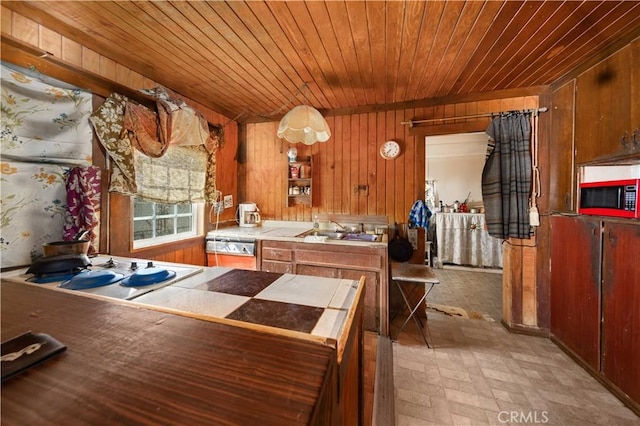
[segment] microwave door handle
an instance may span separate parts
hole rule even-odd
[[[624,186],[621,186],[617,187],[618,194],[617,195],[617,208],[620,209],[624,209],[625,197],[625,195]]]

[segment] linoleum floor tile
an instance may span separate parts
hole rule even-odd
[[[640,418],[624,405],[612,394],[547,338],[509,333],[499,322],[501,318],[501,274],[439,269],[435,273],[442,282],[430,294],[428,302],[482,312],[486,319],[473,319],[450,316],[427,309],[428,320],[425,331],[432,347],[427,348],[414,323],[409,322],[393,342],[396,425],[401,426],[540,424],[567,426],[607,425],[640,426]],[[391,335],[395,337],[406,316],[400,315],[390,324]]]

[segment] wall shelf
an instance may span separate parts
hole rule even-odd
[[[312,158],[310,155],[306,160],[290,162],[287,163],[287,171],[288,175],[287,184],[287,206],[290,207],[297,205],[305,205],[312,206],[313,181],[312,176],[313,169]]]

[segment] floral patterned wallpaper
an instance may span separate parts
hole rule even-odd
[[[92,162],[92,132],[88,118],[91,113],[92,94],[28,71],[1,64],[1,100],[0,104],[2,115],[0,141],[0,187],[1,191],[0,210],[0,264],[2,268],[27,265],[42,254],[42,243],[62,240],[65,223],[69,221],[67,210],[66,176],[72,168],[90,166]]]

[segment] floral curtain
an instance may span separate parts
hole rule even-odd
[[[1,68],[1,105],[2,114],[0,142],[1,204],[0,220],[1,226],[0,244],[1,268],[27,265],[42,254],[42,244],[53,241],[62,240],[65,224],[69,222],[66,183],[70,169],[90,167],[92,160],[92,133],[88,118],[91,113],[91,94],[31,71],[3,64]]]
[[[531,138],[531,113],[525,112],[510,112],[494,118],[486,131],[495,144],[485,164],[482,175],[482,190],[487,231],[492,237],[504,239],[509,237],[520,238],[529,238],[531,230],[529,215],[529,198],[531,193],[532,175],[532,166],[530,146]]]
[[[90,120],[100,141],[108,153],[113,165],[109,191],[135,196],[146,201],[166,203],[188,203],[211,202],[215,199],[215,174],[216,168],[215,153],[218,140],[209,134],[205,120],[190,107],[169,98],[164,92],[155,89],[146,93],[158,98],[157,113],[140,105],[134,104],[125,96],[115,93],[110,95],[103,104],[91,115]]]

